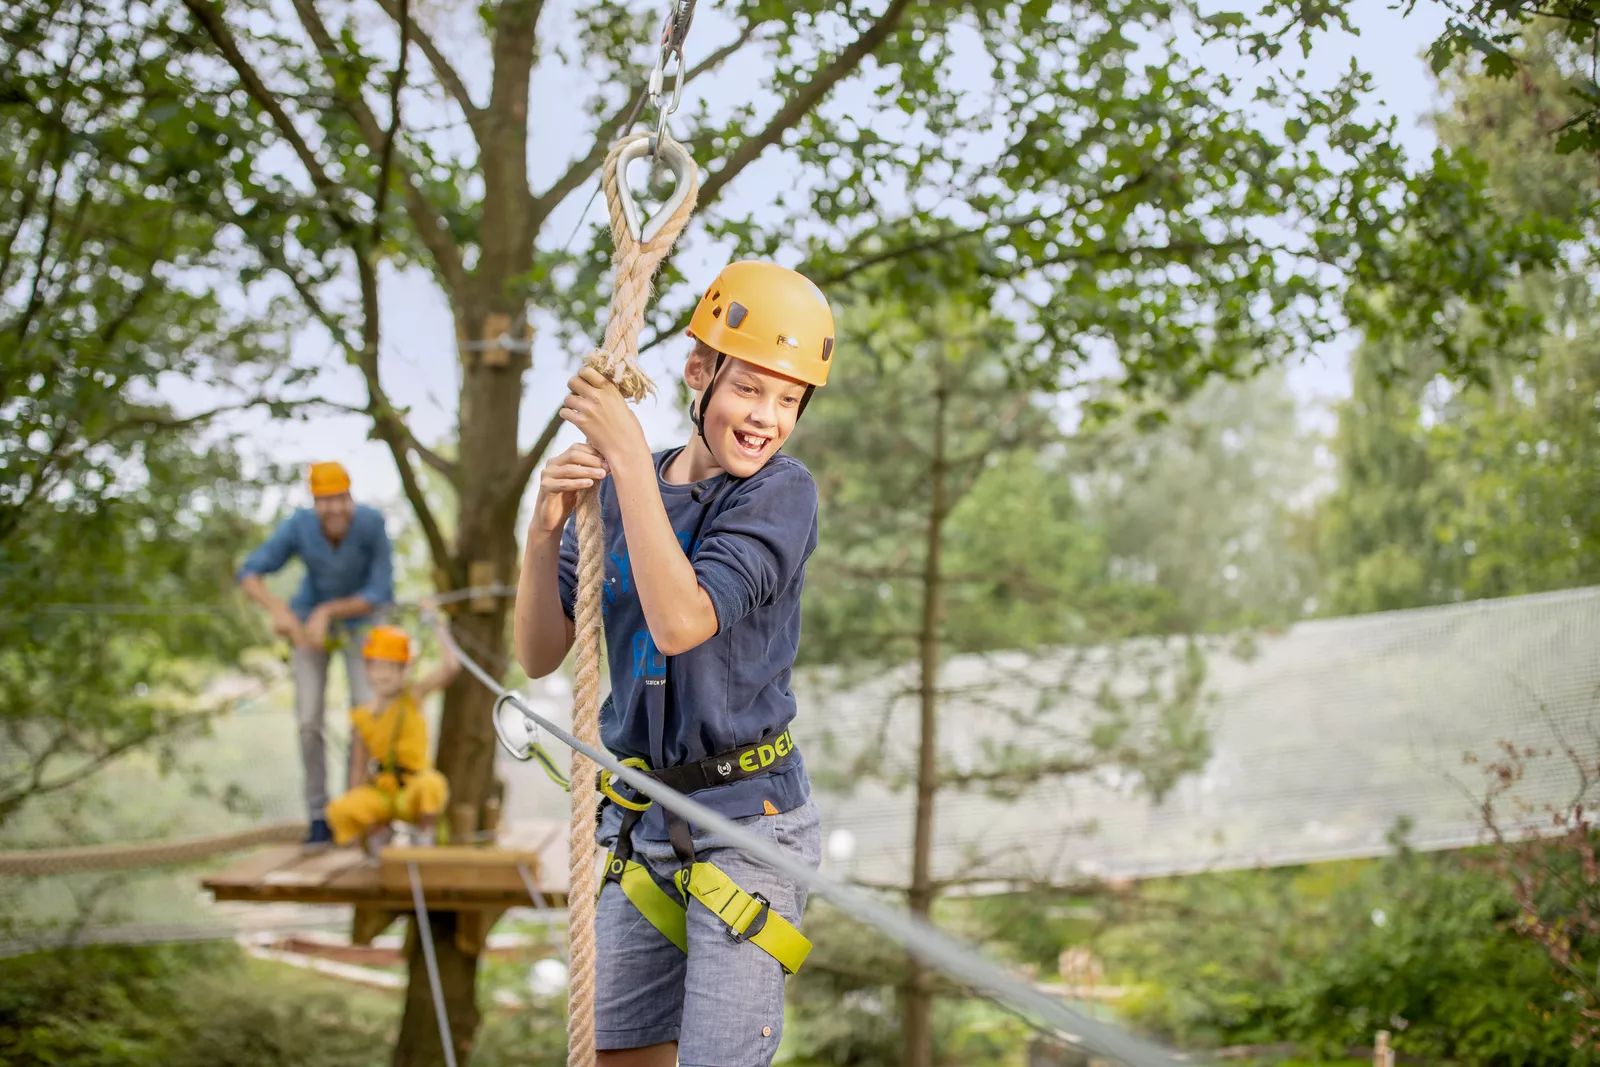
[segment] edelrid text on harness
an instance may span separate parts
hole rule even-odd
[[[662,889],[645,865],[635,860],[631,833],[652,801],[625,797],[616,792],[610,772],[599,772],[599,787],[605,802],[615,803],[624,810],[615,847],[607,856],[602,891],[606,882],[615,882],[641,915],[682,951],[687,951],[687,905],[692,895],[723,922],[732,941],[749,942],[772,956],[789,975],[799,970],[812,945],[789,921],[773,910],[764,895],[747,893],[714,863],[696,860],[690,825],[675,813],[666,813],[668,835],[680,865],[671,880],[675,894]],[[794,755],[792,736],[788,732],[693,763],[652,771],[637,758],[622,761],[681,793],[690,793],[780,770]]]

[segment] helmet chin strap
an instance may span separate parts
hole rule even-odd
[[[702,392],[699,405],[691,405],[690,411],[691,419],[699,435],[709,450],[710,444],[705,432],[705,420],[712,392],[720,376],[720,372],[727,358],[724,354],[718,353],[710,381]],[[796,418],[796,424],[811,399],[816,387],[808,383],[799,403]]]
[[[711,379],[703,390],[700,401],[698,405],[691,405],[691,418],[699,435],[709,449],[709,441],[705,433],[705,419],[711,395],[726,359],[725,355],[718,352]]]

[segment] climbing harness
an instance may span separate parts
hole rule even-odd
[[[600,770],[598,785],[606,800],[624,809],[616,843],[606,859],[604,882],[614,882],[644,918],[682,951],[687,951],[687,907],[690,896],[698,900],[725,924],[728,936],[735,942],[747,941],[774,957],[789,975],[798,971],[813,946],[787,919],[771,910],[769,899],[758,893],[748,893],[714,863],[697,860],[689,823],[675,813],[665,813],[669,837],[679,864],[670,881],[676,894],[663,890],[647,866],[634,859],[633,831],[653,802],[641,794],[626,798],[616,791],[612,772]],[[776,772],[791,762],[795,752],[792,736],[787,729],[776,736],[688,764],[650,770],[641,759],[621,761],[674,791],[687,794]],[[652,692],[670,688],[657,685]]]

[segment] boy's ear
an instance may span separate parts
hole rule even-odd
[[[700,392],[709,384],[714,366],[714,355],[698,346],[687,360],[684,372],[684,382],[692,392]]]

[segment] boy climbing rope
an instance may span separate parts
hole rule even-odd
[[[449,798],[447,781],[429,763],[427,726],[420,707],[425,696],[449,686],[461,669],[431,601],[422,601],[423,618],[431,622],[440,637],[443,661],[438,668],[414,682],[410,681],[411,643],[406,631],[388,624],[371,629],[362,648],[365,673],[374,700],[351,711],[352,736],[350,775],[352,789],[327,805],[327,818],[336,844],[344,846],[360,838],[373,855],[384,842],[392,819],[415,825],[414,844],[432,843],[437,816]]]
[[[592,367],[575,376],[560,416],[588,437],[549,462],[542,475],[528,534],[515,611],[515,651],[531,678],[555,671],[573,643],[578,538],[571,517],[581,491],[598,485],[605,533],[604,625],[613,691],[601,712],[601,738],[612,753],[817,865],[821,832],[805,768],[788,730],[797,708],[788,683],[798,645],[805,562],[817,544],[817,492],[808,470],[780,451],[815,388],[826,384],[834,344],[832,315],[824,295],[804,276],[772,263],[745,260],[726,266],[700,300],[687,332],[697,342],[685,366],[695,432],[686,445],[651,455],[637,418],[614,385]],[[727,843],[615,788],[606,775],[597,838],[610,850],[596,914],[595,1042],[600,1063],[620,1067],[738,1067],[769,1064],[781,1038],[785,975],[797,969],[811,946],[798,931],[806,890]]]
[[[327,786],[324,728],[328,663],[332,649],[342,649],[351,706],[371,702],[359,650],[373,612],[393,601],[392,551],[381,512],[352,502],[350,476],[338,462],[313,464],[309,478],[314,508],[295,511],[241,566],[236,576],[242,589],[269,614],[274,632],[292,642],[291,658],[309,824],[306,845],[315,848],[326,847],[332,839],[325,817]],[[302,559],[306,573],[295,595],[287,604],[268,589],[262,577],[280,570],[293,556]]]

